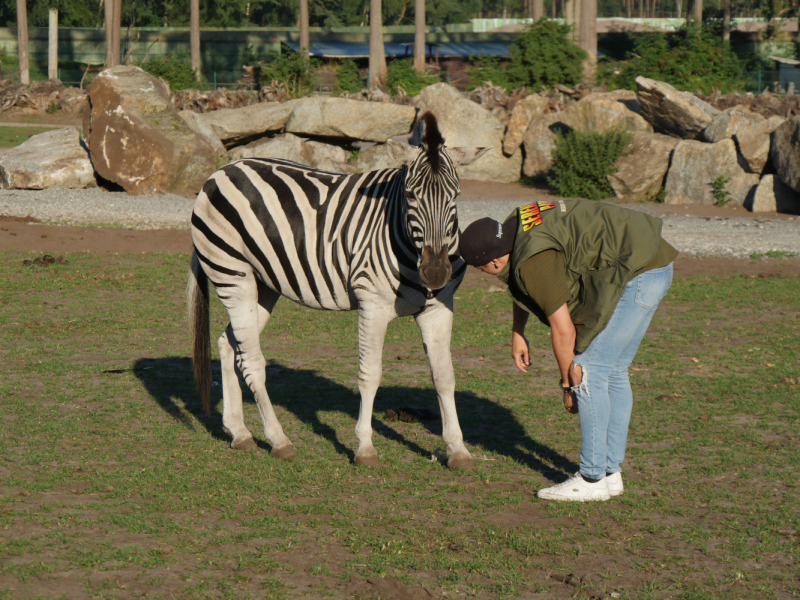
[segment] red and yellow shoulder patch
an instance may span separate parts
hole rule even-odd
[[[541,224],[542,222],[541,212],[555,208],[555,203],[548,201],[538,201],[525,206],[521,207],[519,217],[521,220],[523,231],[528,231],[534,226]]]

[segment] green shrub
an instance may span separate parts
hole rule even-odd
[[[623,154],[625,148],[632,138],[632,133],[620,128],[610,130],[603,133],[585,130],[572,130],[565,136],[558,132],[553,158],[552,175],[548,180],[549,184],[560,196],[601,200],[614,194],[607,177],[617,171],[616,162]]]
[[[169,85],[171,91],[197,88],[198,86],[195,73],[191,66],[190,58],[188,52],[177,52],[161,58],[151,58],[146,60],[139,65],[142,69],[154,76],[164,79]]]
[[[393,60],[388,66],[387,86],[392,94],[398,94],[398,88],[402,88],[409,96],[415,96],[419,94],[422,89],[439,81],[439,75],[433,73],[419,72],[414,68],[412,59]]]
[[[618,87],[635,90],[635,77],[642,76],[666,82],[681,90],[693,92],[697,90],[710,94],[713,87],[724,94],[741,89],[744,83],[743,77],[744,65],[731,48],[730,44],[723,41],[715,23],[706,23],[701,26],[690,21],[688,28],[669,34],[646,34],[636,39],[634,52],[618,73],[609,78]]]
[[[527,27],[512,43],[509,48],[511,60],[506,69],[508,79],[520,86],[536,88],[542,85],[551,86],[555,84],[574,85],[579,84],[583,78],[583,63],[588,54],[569,39],[571,27],[548,19],[541,19]]]
[[[724,206],[730,202],[732,198],[731,194],[727,191],[726,186],[731,180],[731,178],[721,173],[712,183],[713,194],[715,199],[715,206]]]
[[[314,90],[317,84],[314,72],[319,62],[301,53],[287,50],[279,55],[273,54],[270,62],[262,63],[261,85],[269,85],[273,80],[284,85],[290,98],[297,98],[310,95]]]
[[[508,92],[519,86],[514,82],[509,80],[504,66],[500,65],[500,58],[484,55],[474,55],[469,58],[470,63],[474,66],[469,67],[467,71],[470,79],[469,90],[482,86],[486,82],[490,82],[494,85],[504,88]]]
[[[339,95],[345,91],[352,94],[360,91],[365,87],[357,65],[353,60],[347,59],[339,63],[336,74],[337,82],[336,88],[332,91],[334,95]]]

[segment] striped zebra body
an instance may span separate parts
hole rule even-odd
[[[374,397],[380,383],[383,343],[388,322],[399,316],[414,315],[421,331],[442,412],[443,436],[450,452],[449,466],[469,468],[472,461],[464,445],[455,409],[454,380],[449,345],[452,324],[453,296],[467,268],[456,252],[459,243],[455,199],[459,190],[455,164],[471,162],[481,155],[485,149],[445,149],[434,118],[425,114],[416,135],[422,148],[390,146],[406,157],[404,167],[356,175],[333,174],[279,159],[245,159],[220,169],[208,179],[196,201],[190,225],[195,249],[187,291],[193,332],[195,374],[206,411],[210,411],[210,345],[208,321],[208,280],[212,281],[231,321],[218,341],[222,373],[223,423],[233,437],[233,448],[255,448],[255,441],[244,423],[237,369],[254,394],[274,456],[291,458],[295,454],[276,417],[266,390],[265,362],[258,339],[281,295],[310,308],[329,310],[358,310],[359,385],[362,401],[356,432],[359,442],[356,464],[376,465],[378,456],[372,444],[371,416]]]

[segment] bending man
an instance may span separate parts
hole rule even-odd
[[[528,343],[523,333],[530,313],[551,328],[553,349],[560,373],[564,405],[568,413],[579,413],[582,443],[579,472],[564,483],[538,491],[538,498],[573,501],[604,500],[623,493],[621,472],[633,399],[627,372],[655,311],[670,287],[676,250],[661,238],[661,221],[643,213],[589,200],[537,201],[515,210],[503,224],[486,217],[469,225],[460,237],[460,253],[467,263],[506,282],[513,300],[512,357],[522,373],[530,365]]]

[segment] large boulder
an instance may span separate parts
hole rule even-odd
[[[388,103],[361,102],[344,98],[330,98],[316,97],[297,100],[284,130],[291,133],[303,135],[385,143],[391,137],[409,133],[416,118],[416,108],[409,106],[404,106]]]
[[[227,148],[253,139],[262,137],[266,134],[283,130],[287,123],[297,102],[296,100],[281,103],[277,102],[266,102],[238,108],[232,108],[216,110],[198,115],[198,120],[208,126]]]
[[[739,152],[740,162],[745,170],[752,173],[761,174],[768,162],[771,143],[771,134],[786,120],[777,116],[750,126],[742,125],[732,137]]]
[[[313,140],[309,140],[303,143],[302,148],[305,164],[321,170],[337,173],[351,173],[353,170],[347,162],[350,153],[340,146]]]
[[[550,113],[532,119],[523,137],[524,158],[523,163],[523,175],[530,177],[540,175],[549,171],[552,165],[552,157],[556,141],[556,124],[559,120],[559,114]]]
[[[460,178],[509,183],[519,181],[522,162],[522,153],[518,149],[510,158],[504,156],[502,150],[504,127],[502,123],[486,109],[466,98],[452,86],[444,83],[437,83],[423,89],[420,94],[418,106],[421,112],[431,111],[436,117],[441,131],[448,147],[492,147],[487,153],[470,165],[459,167]]]
[[[392,157],[387,144],[376,144],[358,153],[348,164],[354,173],[364,173],[381,169],[394,168],[398,168],[402,166],[402,162],[395,157]]]
[[[654,197],[660,190],[669,167],[670,157],[680,140],[673,137],[655,133],[637,132],[627,147],[624,154],[616,163],[618,169],[616,173],[608,177],[610,183],[617,198],[640,199]]]
[[[772,142],[770,156],[776,171],[781,180],[796,191],[800,192],[800,116],[794,116],[778,126],[772,135]]]
[[[751,201],[744,205],[753,212],[769,212],[800,213],[800,194],[782,182],[779,177],[770,174],[762,177],[752,197]]]
[[[217,159],[217,164],[224,164],[228,159],[228,152],[224,145],[216,135],[210,124],[201,118],[201,114],[188,110],[182,110],[177,114],[182,118],[189,128],[205,138],[211,145],[214,149]]]
[[[714,144],[695,141],[680,141],[673,152],[670,166],[665,179],[665,204],[689,204],[712,205],[716,202],[713,186],[715,180],[722,175],[731,179],[724,188],[730,193],[730,204],[735,205],[742,205],[754,186],[758,184],[759,176],[755,174],[748,174],[738,165],[735,145],[732,139],[726,139]]]
[[[293,161],[303,164],[305,159],[302,151],[303,139],[291,134],[286,134],[272,138],[264,138],[243,146],[239,146],[230,150],[229,156],[232,161],[247,158],[275,158]]]
[[[641,114],[653,127],[656,132],[665,134],[684,139],[695,139],[707,128],[720,113],[720,111],[691,94],[679,91],[669,84],[640,76],[636,78],[638,97],[641,107]]]
[[[503,152],[507,155],[513,155],[522,143],[525,132],[534,116],[541,115],[544,111],[548,104],[548,99],[537,94],[531,94],[514,105],[507,127],[507,131],[503,143]]]
[[[652,132],[654,128],[639,114],[628,108],[627,104],[619,95],[600,93],[595,93],[587,96],[578,102],[570,105],[563,112],[559,113],[559,120],[571,129],[577,129],[604,132],[614,128],[620,128],[635,132]]]
[[[724,111],[712,121],[710,125],[703,131],[701,136],[702,140],[711,143],[715,143],[724,139],[733,138],[739,131],[766,123],[766,119],[762,115],[752,112],[743,106],[737,105]]]
[[[189,128],[170,103],[168,85],[135,66],[117,66],[101,72],[89,88],[89,110],[83,116],[83,135],[88,145],[95,171],[102,177],[121,186],[130,194],[173,193],[188,196],[196,194],[216,167],[216,157],[214,149],[206,139]]]
[[[42,189],[57,187],[78,189],[97,186],[94,171],[87,150],[81,143],[78,129],[70,127],[43,133],[33,136],[17,147],[6,150],[0,158],[0,185],[4,189]]]

